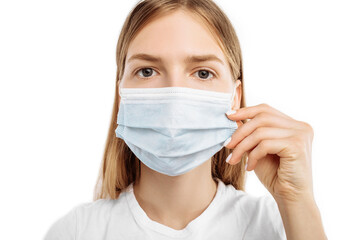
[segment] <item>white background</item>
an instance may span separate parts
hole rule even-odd
[[[51,224],[79,203],[92,201],[92,195],[106,141],[115,90],[115,78],[116,70],[115,57],[116,43],[124,20],[136,1],[103,1],[0,1],[0,172],[1,195],[0,216],[0,239],[41,239]],[[237,31],[243,52],[245,91],[248,106],[266,103],[296,119],[308,122],[314,128],[313,155],[313,176],[316,201],[320,210],[325,230],[329,239],[353,239],[358,236],[359,218],[359,129],[360,33],[360,15],[357,1],[344,0],[332,1],[275,1],[216,1],[229,17]],[[252,171],[248,173],[247,191],[255,195],[269,194]]]

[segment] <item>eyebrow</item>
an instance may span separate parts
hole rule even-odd
[[[213,54],[209,54],[205,55],[192,55],[185,58],[184,61],[186,63],[196,63],[208,61],[216,61],[224,65],[224,62],[219,58]],[[139,53],[140,54],[135,54],[131,56],[128,60],[128,62],[138,59],[139,60],[143,60],[152,62],[161,63],[162,61],[162,59],[161,58],[150,55],[149,54]]]

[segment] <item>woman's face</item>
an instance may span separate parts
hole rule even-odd
[[[120,87],[130,88],[186,87],[221,92],[231,93],[234,85],[231,75],[229,66],[223,53],[208,29],[198,20],[185,11],[177,11],[176,12],[163,16],[152,21],[143,28],[131,42],[128,51],[125,64],[124,75],[120,82]]]

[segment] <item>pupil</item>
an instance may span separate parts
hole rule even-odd
[[[204,76],[206,79],[208,77],[209,73],[209,72],[205,70],[201,70],[200,73],[201,76],[199,77]],[[204,73],[205,73],[205,74],[204,75]]]
[[[149,68],[146,68],[142,69],[142,72],[144,76],[147,76],[148,73],[150,77],[152,72],[152,69]]]

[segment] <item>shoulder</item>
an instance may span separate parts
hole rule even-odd
[[[88,224],[92,222],[97,219],[106,219],[110,212],[116,201],[108,199],[98,199],[98,200],[91,202],[80,203],[71,209],[66,213],[59,218],[54,222],[52,224],[46,233],[44,240],[70,239],[73,240],[77,239],[77,235],[79,230],[84,224]]]
[[[101,217],[105,217],[108,215],[110,215],[113,208],[117,201],[116,199],[98,199],[98,200],[91,202],[83,203],[78,205],[73,209],[76,213],[78,221],[80,221],[84,219],[91,219],[94,217],[98,218]]]
[[[225,204],[228,206],[232,206],[235,210],[238,216],[240,222],[245,224],[244,228],[245,234],[245,240],[246,236],[250,239],[286,239],[285,231],[280,213],[278,207],[277,203],[271,195],[267,195],[257,196],[251,194],[240,190],[235,189],[232,185],[225,185],[226,200],[229,201]]]
[[[261,214],[261,215],[268,214],[277,213],[278,211],[277,203],[271,195],[267,195],[257,196],[242,190],[237,190],[230,184],[227,185],[224,185],[224,193],[226,201],[231,205],[236,207],[238,209],[246,209],[248,213],[252,215]]]
[[[254,195],[250,193],[240,190],[235,189],[231,184],[226,185],[224,184],[224,191],[225,198],[229,203],[230,204],[235,206],[240,209],[245,208],[249,210],[249,211],[253,213],[257,212],[261,212],[261,210],[264,210],[264,207],[270,207],[268,206],[274,207],[274,203],[276,204],[277,203],[272,201],[271,197],[267,195],[259,196]]]
[[[76,207],[74,207],[69,211],[65,214],[63,215],[54,222],[52,224],[48,230],[45,235],[44,240],[53,240],[68,239],[75,240],[76,238],[77,220],[77,216],[76,211],[78,207],[77,205]]]

